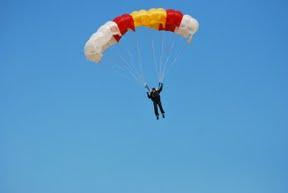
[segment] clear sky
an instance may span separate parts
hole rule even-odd
[[[198,0],[180,0],[176,1],[158,0],[149,1],[131,0],[127,1],[113,0],[98,1],[94,0],[71,1],[65,0],[0,0],[0,193],[7,193],[270,193],[288,193],[288,157],[287,153],[288,119],[288,51],[288,3],[284,0],[220,0],[216,1]],[[174,8],[191,15],[200,21],[200,29],[191,45],[187,45],[164,83],[162,101],[167,115],[165,119],[155,120],[151,102],[147,98],[144,88],[122,77],[112,66],[118,65],[121,46],[134,49],[132,37],[138,37],[143,55],[142,62],[151,85],[157,85],[153,78],[155,71],[148,55],[151,51],[147,43],[160,35],[150,30],[139,30],[135,33],[130,32],[121,41],[121,45],[117,45],[106,52],[101,64],[97,65],[86,60],[83,54],[83,46],[91,34],[103,23],[121,14],[142,8],[147,9],[154,7]],[[175,36],[178,44],[185,41]]]

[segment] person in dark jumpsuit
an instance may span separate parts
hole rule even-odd
[[[160,92],[162,91],[163,87],[163,83],[159,83],[159,88],[155,89],[157,88],[152,88],[151,92],[148,86],[147,87],[149,91],[148,93],[147,91],[147,97],[152,100],[154,108],[154,112],[158,121],[159,117],[158,108],[159,107],[161,113],[163,118],[165,118],[165,112],[162,106],[161,101]]]

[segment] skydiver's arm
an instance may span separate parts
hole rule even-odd
[[[159,88],[158,91],[161,92],[163,88],[163,83],[160,82],[159,84]]]
[[[147,93],[147,96],[150,100],[151,96],[149,92],[145,92]]]

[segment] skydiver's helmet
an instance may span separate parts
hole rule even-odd
[[[152,92],[155,92],[157,90],[154,88],[152,88]]]

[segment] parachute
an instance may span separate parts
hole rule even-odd
[[[166,10],[162,8],[151,8],[153,9],[135,11],[129,14],[124,14],[115,18],[111,21],[107,22],[98,29],[89,39],[86,43],[84,49],[84,53],[87,59],[94,62],[99,63],[101,60],[106,49],[119,42],[120,40],[126,33],[129,30],[135,31],[137,27],[147,27],[155,30],[164,31],[168,31],[173,32],[181,36],[186,39],[188,43],[190,43],[194,34],[197,32],[199,25],[198,21],[189,15],[184,15],[179,11],[171,9]]]

